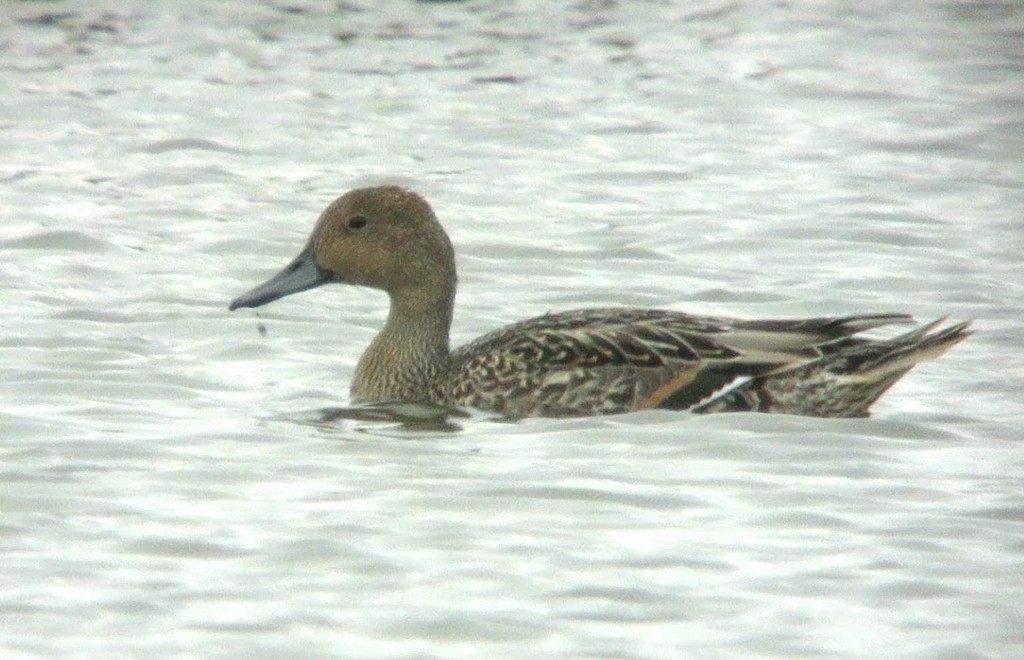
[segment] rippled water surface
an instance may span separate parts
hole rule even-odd
[[[1014,657],[1024,648],[1024,395],[1024,158],[1024,8],[1017,2],[261,2],[8,2],[0,6],[0,438],[0,648],[6,657]],[[598,419],[504,422],[477,415],[428,424],[366,414],[325,420],[322,411],[345,406],[354,363],[386,314],[386,298],[375,292],[336,285],[231,315],[225,305],[296,254],[321,207],[347,188],[385,180],[411,185],[430,199],[459,251],[460,285],[454,343],[528,315],[586,305],[622,304],[755,317],[886,311],[977,319],[975,337],[908,375],[865,419],[834,421],[758,415],[686,416],[658,411]]]

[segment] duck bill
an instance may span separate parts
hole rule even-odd
[[[314,288],[329,281],[329,273],[317,266],[308,250],[304,250],[294,260],[275,276],[232,301],[229,306],[229,311],[244,307],[258,307],[288,295]]]

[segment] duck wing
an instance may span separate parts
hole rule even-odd
[[[821,358],[770,371],[748,379],[690,409],[699,413],[753,411],[827,417],[863,417],[868,415],[870,406],[888,389],[920,361],[934,358],[971,335],[970,321],[941,327],[945,319],[939,319],[890,339],[874,340],[851,338],[823,345]]]
[[[654,407],[693,409],[736,384],[772,371],[818,359],[828,351],[828,344],[845,341],[854,333],[888,323],[909,321],[906,315],[880,315],[831,318],[755,321],[696,316],[661,310],[623,309],[588,309],[541,316],[504,327],[454,351],[441,399],[448,403],[497,411],[516,416],[571,416],[615,413]]]

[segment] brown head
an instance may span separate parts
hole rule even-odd
[[[374,287],[388,292],[396,300],[452,299],[456,282],[454,254],[450,241],[427,202],[415,192],[396,186],[381,186],[353,190],[334,201],[320,216],[305,248],[282,272],[232,302],[229,309],[260,306],[284,296],[334,281]]]

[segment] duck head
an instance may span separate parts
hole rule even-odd
[[[232,301],[229,310],[245,307],[258,307],[283,297],[331,282],[339,282],[373,287],[388,292],[393,300],[452,300],[456,281],[454,255],[451,243],[428,203],[418,193],[396,186],[381,186],[352,190],[337,199],[321,214],[305,247],[296,258],[275,276]]]

